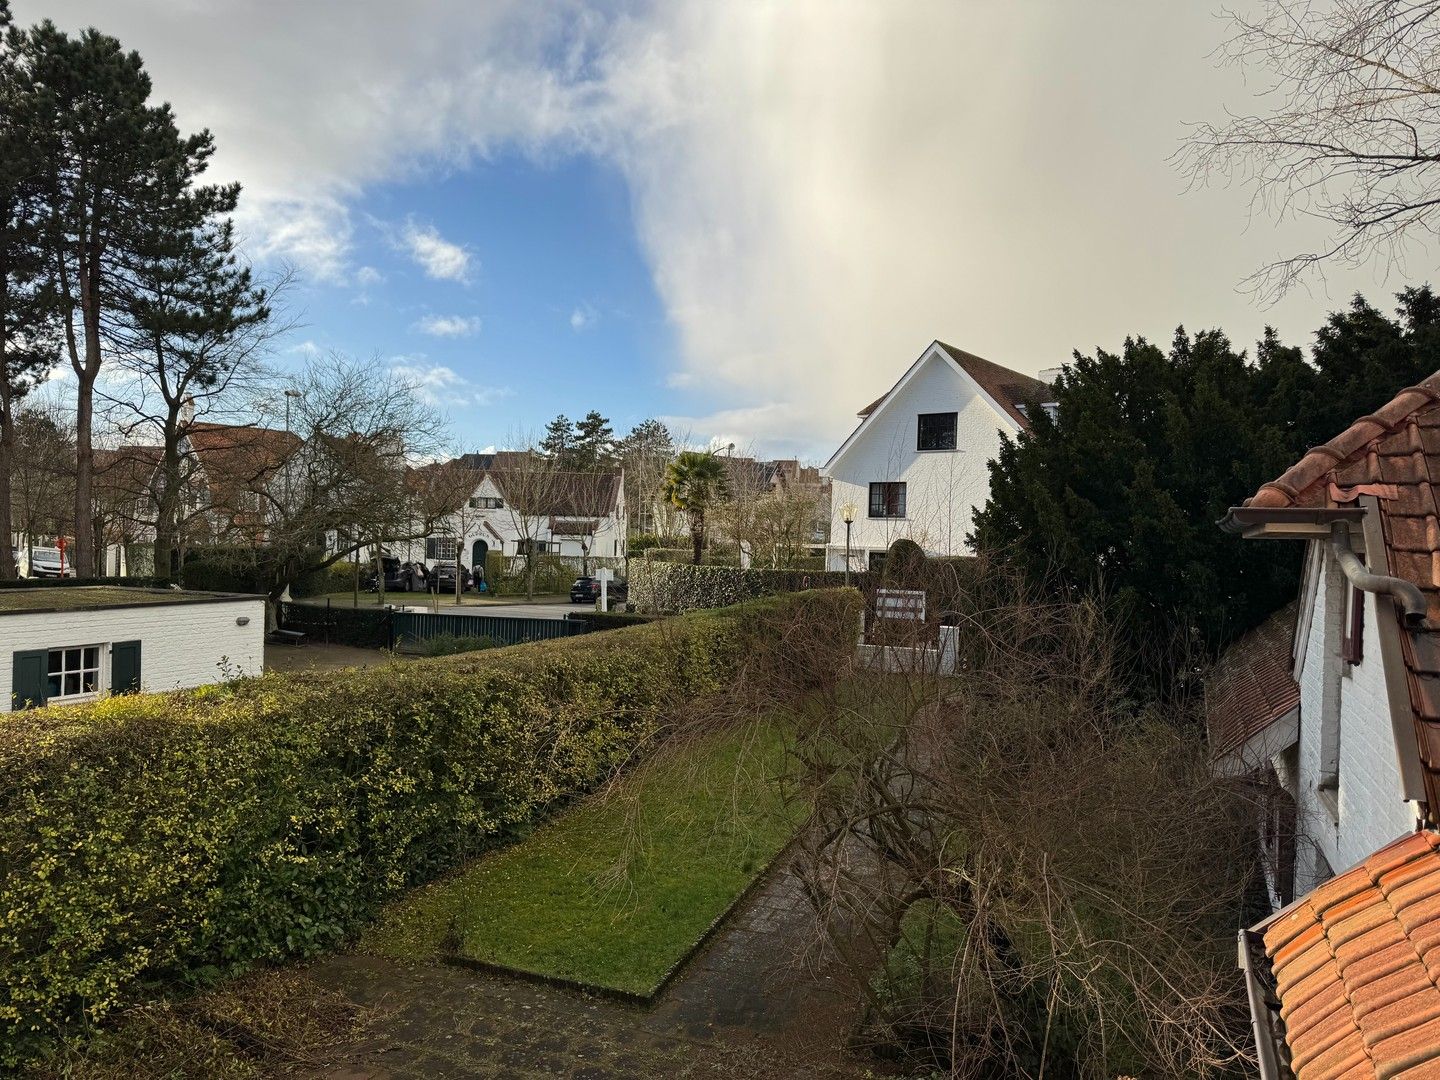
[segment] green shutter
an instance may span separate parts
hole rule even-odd
[[[11,708],[16,710],[44,705],[46,700],[48,650],[32,650],[28,651],[16,651],[13,655],[12,693]]]
[[[428,562],[436,560],[437,542],[435,538],[426,538],[424,547],[425,553],[425,558]]]
[[[112,693],[118,694],[138,691],[140,687],[141,673],[141,641],[115,642],[111,647],[111,669],[110,688]]]

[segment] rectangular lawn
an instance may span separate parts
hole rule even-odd
[[[720,916],[784,846],[803,817],[804,807],[783,799],[779,779],[785,767],[784,721],[770,719],[666,749],[631,772],[616,789],[576,805],[523,841],[481,858],[457,875],[414,892],[390,907],[362,946],[389,955],[418,959],[443,951],[502,966],[640,995],[651,995],[715,919]]]

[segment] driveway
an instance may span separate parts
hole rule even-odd
[[[513,602],[500,601],[477,604],[455,605],[452,598],[441,602],[438,608],[438,613],[447,614],[523,618],[564,619],[568,612],[588,610],[589,605],[568,603],[568,598],[555,597],[528,602],[521,600]],[[406,604],[406,609],[422,612],[429,612],[437,610],[428,605],[420,604]]]

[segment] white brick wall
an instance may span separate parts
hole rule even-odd
[[[1326,545],[1320,570],[1315,576],[1317,591],[1308,641],[1300,675],[1301,715],[1295,791],[1300,839],[1297,845],[1296,894],[1308,891],[1325,876],[1319,855],[1336,873],[1354,864],[1414,826],[1413,806],[1404,801],[1381,658],[1375,597],[1366,593],[1363,660],[1348,666],[1341,658],[1345,594],[1349,587]],[[1318,791],[1326,724],[1338,715],[1339,798],[1328,798]]]
[[[73,612],[0,614],[0,711],[10,711],[13,674],[13,654],[18,651],[99,644],[107,646],[118,641],[141,640],[141,688],[153,692],[224,681],[220,665],[223,658],[232,674],[258,675],[263,671],[264,603],[260,598],[217,602],[163,604]],[[102,659],[101,686],[108,687],[108,648]],[[236,625],[239,618],[249,619],[247,626]]]

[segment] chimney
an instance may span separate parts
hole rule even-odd
[[[1053,367],[1042,369],[1038,374],[1037,378],[1048,385],[1053,385],[1063,371],[1064,367]]]
[[[182,429],[187,428],[194,422],[195,412],[195,403],[193,397],[188,395],[182,400],[179,415],[179,422]]]

